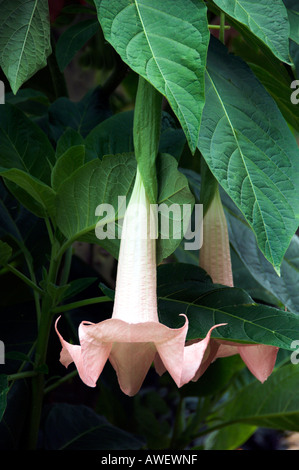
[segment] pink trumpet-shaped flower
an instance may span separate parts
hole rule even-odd
[[[218,188],[203,219],[203,244],[200,250],[200,266],[208,272],[214,283],[217,283],[233,287],[233,280],[227,224]],[[219,357],[225,357],[240,353],[240,356],[248,368],[259,381],[264,382],[272,372],[275,365],[277,353],[279,348],[267,345],[257,344],[258,345],[236,343],[211,339],[210,348],[214,350],[214,358],[211,360],[215,360]]]
[[[65,341],[57,330],[57,320],[55,325],[62,347],[60,362],[66,367],[74,361],[82,381],[87,385],[94,388],[108,358],[116,371],[120,387],[130,397],[138,392],[153,361],[158,372],[168,371],[179,388],[191,379],[197,371],[209,344],[211,329],[207,337],[198,344],[195,351],[189,349],[186,355],[185,342],[188,326],[188,319],[181,328],[171,329],[159,322],[157,310],[156,277],[156,217],[147,197],[141,177],[138,170],[131,198],[124,217],[116,283],[115,298],[112,318],[96,324],[84,321],[79,325],[79,337],[80,345],[74,345]]]
[[[199,265],[209,274],[213,281],[213,282],[233,287],[233,279],[231,266],[231,262],[228,231],[226,220],[218,188],[217,189],[205,215],[203,221],[203,242],[199,256]]]

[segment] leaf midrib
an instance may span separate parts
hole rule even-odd
[[[270,330],[270,329],[246,319],[241,318],[234,315],[230,312],[228,312],[225,310],[213,307],[209,307],[204,305],[200,305],[193,303],[196,301],[190,302],[188,302],[176,299],[172,299],[167,297],[162,296],[158,296],[159,299],[164,301],[171,302],[180,303],[186,306],[186,308],[185,313],[192,306],[198,307],[210,311],[214,315],[215,313],[224,314],[230,317],[247,324],[251,325],[256,328],[259,328],[266,331],[271,333],[272,335],[276,336],[277,332],[281,337],[288,339],[285,335],[283,335],[277,331]],[[250,337],[250,341],[253,345],[254,344],[260,344],[255,342],[253,343],[252,343],[252,339]],[[247,343],[244,341],[242,341],[243,344]],[[223,340],[223,337],[219,337],[222,338]]]
[[[235,131],[224,104],[218,92],[216,85],[215,85],[211,76],[208,71],[207,69],[206,71],[207,75],[222,107],[228,122],[231,128],[236,144],[243,162],[244,167],[246,171],[247,176],[250,182],[252,189],[252,191],[255,197],[255,200],[258,206],[264,228],[264,232],[266,236],[266,241],[268,244],[269,249],[271,254],[271,259],[273,265],[274,261],[272,253],[271,244],[270,244],[266,226],[259,202],[255,192],[254,185],[251,179],[250,174],[245,163],[244,156],[238,141]]]
[[[168,84],[168,81],[164,75],[160,67],[151,45],[141,14],[137,0],[134,0],[134,1],[136,8],[141,24],[143,30],[149,47],[153,58],[165,83],[178,107],[180,110],[181,114],[184,118],[185,126],[189,135],[189,139],[192,140],[192,136],[190,132],[188,123],[180,106],[173,94]]]
[[[35,12],[37,8],[38,0],[35,0],[35,3],[33,7],[32,12],[29,23],[28,23],[24,41],[23,42],[22,48],[19,55],[19,59],[15,76],[15,82],[14,80],[15,85],[16,85],[19,72],[21,65],[21,61],[24,53],[25,47],[33,19]]]

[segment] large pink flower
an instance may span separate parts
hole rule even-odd
[[[200,250],[200,266],[204,268],[212,278],[213,282],[233,287],[233,280],[227,224],[218,188],[203,219],[203,244]],[[209,347],[213,350],[213,359],[210,354],[210,362],[220,357],[227,357],[238,353],[248,368],[259,381],[264,382],[272,372],[275,365],[277,353],[279,348],[267,345],[257,344],[244,344],[215,340],[211,340]]]
[[[156,215],[147,197],[141,177],[138,170],[131,198],[124,217],[118,265],[114,306],[112,318],[98,323],[82,322],[79,327],[79,345],[70,344],[63,339],[57,328],[57,321],[55,326],[62,345],[60,360],[65,367],[74,362],[82,380],[86,385],[94,387],[108,358],[116,372],[122,392],[130,396],[138,392],[151,365],[154,361],[158,372],[168,371],[179,388],[193,378],[209,345],[211,329],[206,338],[194,347],[184,348],[189,321],[185,317],[185,324],[181,328],[172,329],[159,322],[157,310],[156,277]]]

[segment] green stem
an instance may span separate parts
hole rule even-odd
[[[30,276],[32,282],[37,286],[37,281],[34,270],[32,257],[31,254],[25,245],[21,245],[23,246],[21,248],[25,258]],[[34,288],[33,293],[34,299],[37,317],[37,324],[39,325],[41,313],[40,297],[40,293],[35,290]]]
[[[32,401],[30,422],[28,436],[28,450],[35,450],[37,445],[39,428],[40,422],[43,398],[44,380],[44,374],[41,372],[35,371],[39,373],[32,378],[32,395],[31,397]],[[46,363],[46,357],[49,337],[52,320],[51,311],[42,309],[42,316],[37,340],[35,364],[35,369],[37,369]]]
[[[26,371],[22,372],[18,372],[14,374],[8,375],[7,378],[8,381],[13,381],[30,377],[33,377],[37,375],[37,372],[35,371]]]
[[[222,27],[219,25],[215,25],[209,24],[208,27],[210,29],[218,30]],[[231,27],[229,25],[225,25],[224,28],[226,30],[230,29]]]
[[[34,366],[34,370],[37,374],[32,379],[32,394],[31,398],[32,402],[31,413],[29,425],[29,429],[27,437],[28,441],[28,449],[36,449],[38,438],[44,391],[44,374],[42,371],[42,367],[46,362],[47,351],[53,316],[52,310],[54,306],[52,297],[47,293],[47,288],[46,286],[42,300],[41,315],[36,345],[36,349]],[[53,242],[50,263],[47,280],[48,284],[55,284],[60,262],[60,257],[57,261],[56,252],[58,248],[58,244]]]
[[[47,229],[49,237],[51,244],[53,244],[54,240],[54,236],[53,231],[52,229],[50,220],[47,218],[45,218],[45,222]]]
[[[64,264],[62,270],[61,277],[59,283],[62,286],[67,284],[69,276],[71,265],[72,257],[73,253],[72,246],[71,246],[66,250],[64,258]]]
[[[26,276],[16,269],[16,268],[9,264],[7,264],[6,267],[7,269],[18,277],[25,283],[34,290],[40,294],[43,294],[43,291],[33,282]]]
[[[135,156],[147,196],[152,204],[156,203],[158,187],[156,169],[156,159],[159,146],[161,125],[162,107],[162,95],[146,80],[141,76],[139,76],[135,105],[133,128],[133,136]]]
[[[78,372],[76,368],[75,370],[74,370],[57,381],[51,385],[50,385],[44,389],[44,394],[46,394],[50,392],[62,384],[74,377],[77,376]]]
[[[225,14],[224,12],[220,12],[220,23],[219,40],[224,44],[225,42]]]
[[[53,309],[52,308],[52,313],[55,314],[68,311],[74,309],[80,308],[80,307],[98,303],[113,301],[110,297],[106,296],[101,296],[103,297],[97,297],[93,298],[85,299],[84,300],[71,303],[64,305],[59,306]]]

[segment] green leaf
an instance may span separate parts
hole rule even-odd
[[[121,57],[132,69],[151,83],[161,93],[165,96],[180,122],[185,133],[191,150],[195,152],[204,101],[204,76],[209,36],[206,7],[203,1],[181,0],[174,2],[170,0],[133,0],[129,2],[125,0],[96,0],[95,4],[97,8],[98,15],[105,37],[117,51]]]
[[[266,305],[254,303],[248,294],[241,289],[231,288],[213,284],[208,279],[204,280],[203,270],[187,264],[173,263],[159,266],[158,271],[158,284],[159,314],[161,322],[171,327],[182,326],[183,320],[180,314],[186,314],[189,320],[188,340],[201,338],[205,337],[211,327],[216,324],[225,323],[227,324],[213,330],[212,337],[219,339],[250,344],[263,344],[275,346],[289,351],[293,350],[292,342],[298,338],[299,319],[298,315],[283,311]]]
[[[299,370],[297,365],[289,364],[274,371],[264,384],[255,381],[246,386],[233,396],[233,398],[219,408],[214,415],[218,422],[230,424],[239,423],[289,431],[299,431],[299,403],[297,391],[299,384]]]
[[[26,172],[18,169],[0,169],[0,174],[8,183],[11,182],[17,184],[17,189],[7,183],[8,189],[12,189],[13,193],[26,208],[39,217],[55,217],[55,193],[50,187]],[[21,188],[21,191],[18,189]]]
[[[49,141],[43,131],[28,118],[23,112],[11,105],[7,104],[1,106],[0,123],[0,172],[4,179],[7,186],[17,199],[29,210],[39,217],[46,217],[50,214],[54,214],[54,192],[48,185],[50,184],[51,168],[55,161],[55,152]]]
[[[131,450],[140,449],[144,443],[133,435],[117,427],[112,425],[103,417],[97,414],[89,407],[82,405],[73,405],[65,403],[60,403],[52,405],[50,410],[44,421],[44,444],[46,449],[51,450]]]
[[[286,252],[281,265],[281,275],[279,278],[273,267],[264,257],[258,248],[254,235],[242,217],[232,210],[231,205],[225,206],[228,225],[230,243],[246,267],[248,271],[258,284],[264,288],[273,297],[272,301],[278,306],[279,302],[293,312],[299,314],[299,294],[298,290],[299,276],[299,240],[298,236],[294,235]],[[245,288],[246,281],[244,279],[243,284]]]
[[[275,75],[275,70],[270,72],[268,69],[259,66],[255,64],[249,63],[250,67],[259,80],[271,95],[276,102],[281,112],[288,123],[295,129],[299,132],[299,125],[298,112],[296,106],[291,102],[290,97],[290,78],[282,79],[282,77]]]
[[[176,249],[184,235],[181,221],[184,215],[183,210],[183,205],[190,206],[190,215],[194,205],[194,197],[190,191],[187,178],[178,170],[176,161],[170,155],[162,154],[157,160],[158,190],[158,208],[165,204],[169,210],[168,215],[169,219],[164,227],[162,220],[163,219],[162,210],[159,220],[159,237],[156,248],[157,254],[157,260],[161,260],[171,255]],[[172,213],[171,209],[172,204],[175,209]]]
[[[62,183],[84,164],[85,160],[85,145],[77,145],[69,148],[64,154],[60,156],[56,162],[55,166],[53,167],[51,179],[52,188],[57,191]]]
[[[118,217],[118,196],[124,196],[128,197],[132,189],[136,170],[136,163],[134,159],[128,155],[118,155],[116,156],[107,156],[101,161],[97,159],[91,161],[87,163],[77,171],[61,185],[57,193],[57,222],[58,226],[66,238],[75,241],[75,240],[84,241],[91,243],[98,243],[95,233],[96,226],[100,219],[96,214],[96,209],[99,204],[111,204],[115,209],[115,216]],[[108,245],[114,256],[117,257],[118,249],[118,243],[114,240],[100,240]],[[115,221],[113,216],[111,222]]]
[[[134,152],[133,137],[133,111],[125,111],[116,114],[105,120],[94,128],[88,135],[85,140],[87,160],[98,158],[102,159],[104,155]],[[182,129],[176,127],[174,121],[168,113],[162,112],[162,118],[161,131],[159,149],[159,153],[168,153],[178,160],[183,150],[186,140]]]
[[[209,434],[205,442],[205,450],[236,450],[250,438],[255,431],[258,426],[251,425],[245,425],[241,423],[233,424],[232,425],[226,426],[218,431],[213,432]]]
[[[50,35],[49,12],[47,0],[0,0],[1,19],[0,34],[0,64],[10,83],[12,89],[15,94],[23,83],[33,76],[37,71],[46,66],[47,58],[51,52]]]
[[[84,145],[84,140],[82,136],[75,130],[71,128],[67,128],[60,138],[59,139],[57,143],[56,150],[56,158],[60,157],[62,155],[71,147],[79,145]]]
[[[288,16],[290,24],[290,36],[289,34],[290,39],[291,39],[299,45],[299,13],[298,11],[288,10]]]
[[[32,269],[37,270],[45,263],[50,252],[50,243],[48,233],[44,221],[36,217],[31,213],[27,211],[23,205],[18,203],[14,197],[7,191],[3,182],[0,182],[0,238],[5,239],[13,248],[15,253],[25,252],[27,255],[27,260],[32,263]]]
[[[0,166],[2,170],[15,168],[23,171],[40,180],[46,184],[50,183],[51,168],[55,161],[55,152],[44,132],[35,124],[21,111],[15,107],[9,104],[1,105],[0,122]]]
[[[292,237],[298,226],[299,214],[299,152],[297,143],[273,100],[254,76],[246,64],[239,59],[228,54],[220,42],[211,38],[206,79],[206,100],[198,144],[198,148],[202,153],[213,174],[241,211],[254,232],[260,249],[278,273],[283,257]]]
[[[109,105],[109,97],[105,96],[100,87],[96,87],[95,89],[91,90],[78,102],[74,102],[65,97],[58,98],[48,109],[49,123],[51,134],[54,141],[57,142],[67,129],[71,128],[79,133],[84,138],[88,135],[93,128],[106,119],[111,116]]]
[[[283,259],[281,266],[281,276],[279,277],[272,266],[266,259],[258,248],[256,237],[245,220],[241,213],[233,202],[225,192],[221,190],[221,196],[228,226],[230,244],[232,248],[231,252],[234,282],[235,287],[239,287],[243,288],[254,298],[276,306],[282,305],[285,306],[294,313],[299,313],[299,294],[298,290],[299,276],[299,243],[298,236],[294,235]],[[192,170],[181,169],[186,176],[198,202],[200,194],[200,184],[201,176]],[[187,262],[198,265],[199,255],[198,251],[192,251],[189,253],[183,250],[182,245],[176,253],[178,261]]]
[[[7,376],[3,374],[1,374],[0,377],[0,421],[1,421],[5,411],[7,404],[7,396],[9,389],[8,383]]]
[[[84,278],[76,279],[70,282],[68,287],[66,291],[64,292],[63,296],[63,300],[69,299],[75,296],[81,292],[86,289],[98,279],[95,277],[87,277],[89,278]]]
[[[72,25],[63,32],[59,38],[56,45],[56,57],[59,68],[62,73],[66,67],[71,61],[75,55],[95,34],[99,29],[99,23],[97,19],[87,19],[89,20],[80,21],[77,23]]]
[[[0,266],[6,265],[12,254],[12,249],[7,243],[0,240]]]
[[[29,116],[42,116],[46,114],[50,103],[48,97],[40,91],[30,88],[24,88],[19,90],[15,96],[12,92],[6,93],[5,98],[5,102],[13,105],[20,109]]]
[[[127,205],[132,191],[136,170],[136,160],[133,154],[122,154],[118,155],[105,155],[103,160],[95,159],[85,164],[60,185],[57,194],[57,223],[61,231],[68,240],[73,241],[77,240],[99,244],[106,249],[117,259],[120,241],[118,237],[119,231],[118,225],[123,217],[123,201],[118,205],[118,196],[125,196]],[[175,203],[180,205],[180,214],[182,214],[181,204],[193,204],[194,200],[188,186],[188,181],[177,169],[177,161],[169,155],[163,154],[157,159],[159,188],[158,205],[164,203],[168,207]],[[179,238],[159,239],[157,243],[157,259],[159,263],[162,258],[171,255],[183,236],[183,232]],[[101,240],[96,237],[95,230],[97,226],[103,227],[114,221],[114,215],[116,219],[115,239],[107,238]],[[114,209],[115,214],[110,214],[104,217],[96,215],[96,207],[101,204],[110,204]],[[172,234],[172,221],[177,215],[170,212],[170,222],[169,233]]]
[[[228,15],[242,24],[247,28],[265,44],[273,53],[277,57],[284,62],[289,63],[289,45],[288,41],[289,35],[289,25],[287,12],[282,0],[261,0],[257,3],[250,0],[214,0],[214,3]]]

